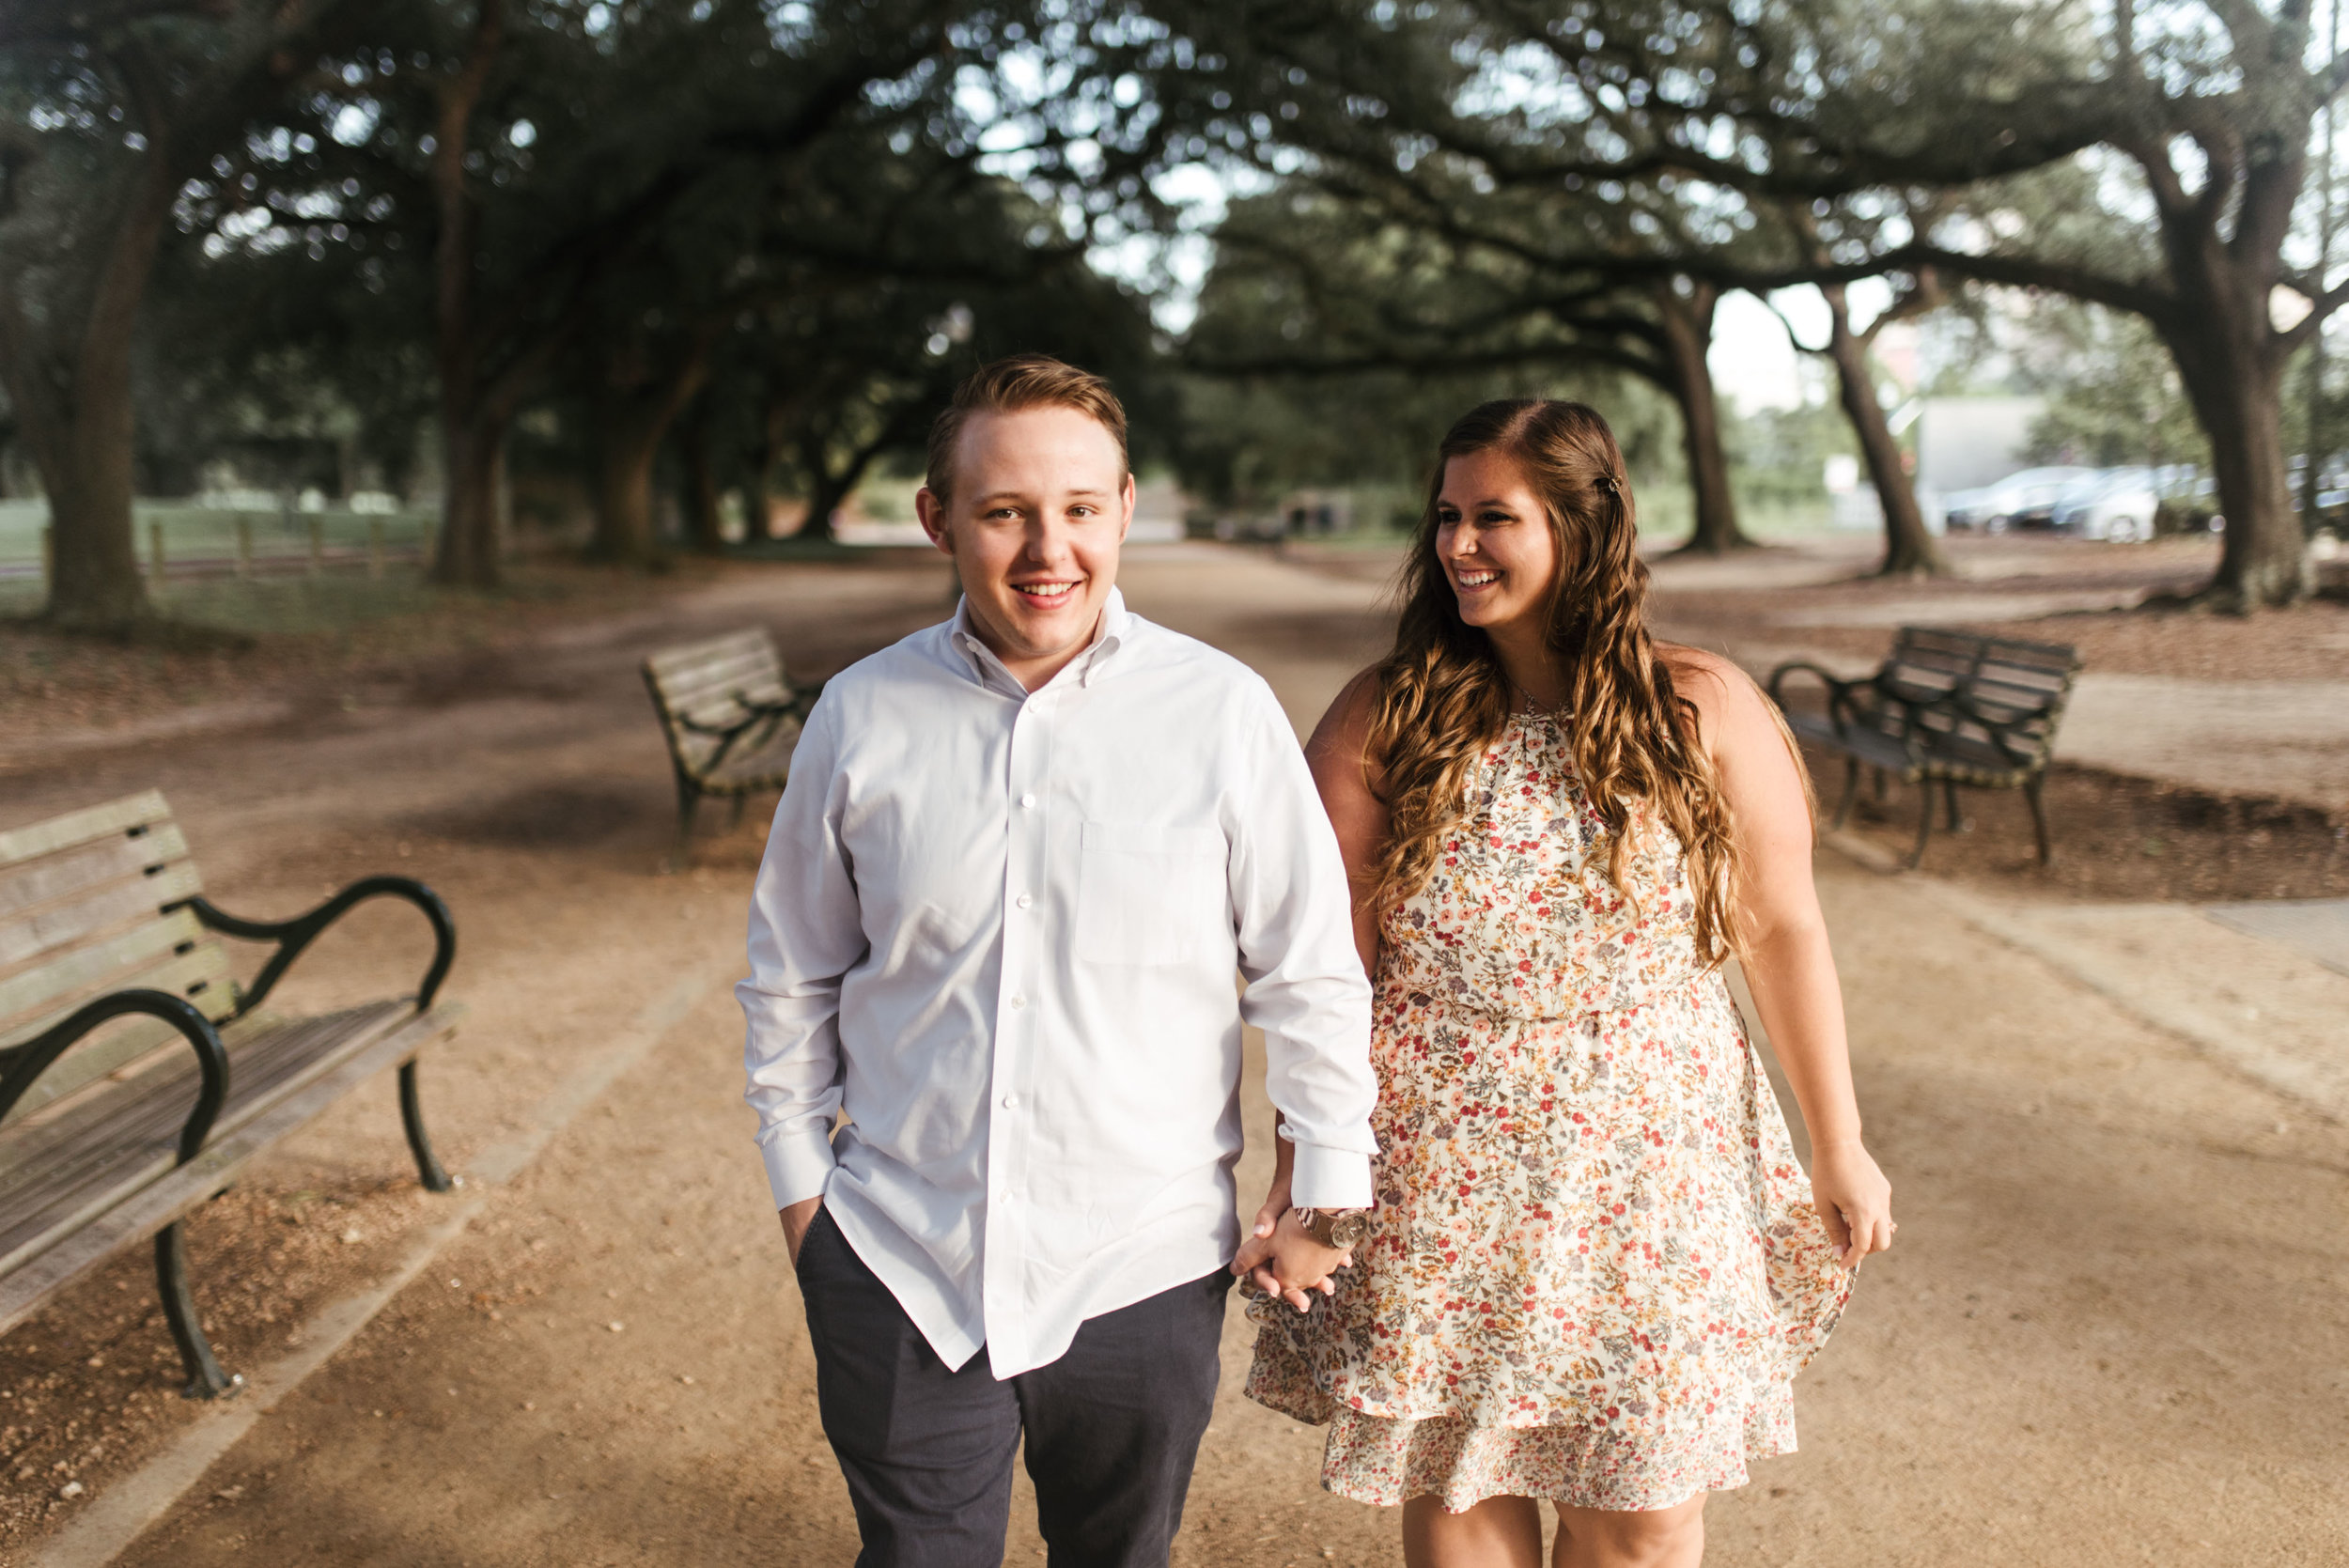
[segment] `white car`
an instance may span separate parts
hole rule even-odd
[[[1960,492],[1948,498],[1948,516],[1951,526],[1999,533],[2045,517],[2071,487],[2096,474],[2097,470],[2075,466],[2052,466],[2022,470],[1978,489]]]
[[[2155,474],[2149,469],[2122,469],[2109,472],[2102,480],[2069,498],[2055,519],[2057,529],[2081,537],[2123,543],[2150,541],[2155,536],[2155,516],[2161,498]]]

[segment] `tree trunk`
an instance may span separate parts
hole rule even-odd
[[[2306,599],[2314,588],[2303,528],[2295,507],[2282,442],[2282,386],[2286,357],[2272,341],[2263,296],[2253,310],[2245,301],[2226,302],[2232,308],[2180,310],[2174,318],[2157,323],[2172,353],[2199,422],[2210,442],[2220,512],[2225,520],[2221,561],[2201,598],[2215,608],[2241,613]]]
[[[445,483],[442,527],[429,575],[432,582],[445,586],[493,587],[500,582],[499,491],[503,472],[506,421],[483,416],[461,422],[444,419],[443,435]]]
[[[1841,403],[1857,434],[1883,511],[1886,551],[1877,575],[1937,576],[1949,570],[1935,536],[1927,532],[1912,484],[1880,402],[1868,363],[1868,345],[1851,331],[1845,290],[1840,285],[1821,287],[1830,310],[1828,354],[1837,370]]]
[[[664,556],[654,516],[652,477],[661,446],[680,412],[706,380],[713,334],[701,334],[664,382],[646,384],[641,344],[622,344],[614,347],[597,403],[598,460],[595,531],[588,553],[591,560],[637,567],[657,565]]]
[[[596,473],[594,529],[587,552],[589,560],[636,568],[653,566],[663,556],[654,520],[652,474],[663,429],[633,409],[609,412],[598,421],[599,455]]]
[[[1719,291],[1716,287],[1699,282],[1685,298],[1668,283],[1652,290],[1672,380],[1671,389],[1682,414],[1684,441],[1694,510],[1693,532],[1681,549],[1697,553],[1720,554],[1753,544],[1739,529],[1721,435],[1716,389],[1706,356]]]
[[[125,196],[121,218],[109,242],[79,340],[63,358],[71,367],[64,386],[40,374],[42,360],[15,301],[8,301],[8,382],[48,489],[54,568],[44,615],[58,626],[79,630],[120,632],[152,613],[138,562],[132,515],[135,432],[132,356],[137,322],[179,182],[168,167],[167,129],[153,107],[143,117],[149,142],[134,191]]]
[[[721,494],[712,456],[708,404],[705,398],[697,407],[698,411],[680,430],[680,453],[684,476],[684,514],[688,547],[700,553],[717,554],[724,551]]]
[[[132,452],[134,427],[128,387],[98,396],[86,382],[77,388],[76,409],[63,458],[52,474],[45,463],[54,567],[44,616],[55,625],[76,630],[120,632],[148,614],[151,611],[138,560],[132,517]]]
[[[485,387],[474,318],[474,214],[464,166],[473,116],[503,42],[502,0],[480,0],[464,66],[439,87],[428,176],[439,228],[435,249],[436,356],[446,477],[442,527],[430,578],[443,585],[491,588],[501,580],[496,491],[511,403]]]
[[[855,487],[853,478],[835,477],[830,471],[821,444],[817,444],[807,450],[806,460],[810,475],[809,510],[796,536],[801,539],[832,541],[835,536],[832,515]]]

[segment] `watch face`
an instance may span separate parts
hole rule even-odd
[[[1354,1211],[1334,1217],[1330,1229],[1331,1245],[1342,1250],[1349,1250],[1366,1238],[1372,1230],[1370,1214],[1366,1211]]]

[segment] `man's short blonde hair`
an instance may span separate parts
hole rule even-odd
[[[981,367],[958,385],[949,405],[935,420],[927,440],[926,484],[941,501],[950,497],[958,438],[965,423],[975,413],[1006,413],[1045,407],[1067,407],[1092,418],[1108,431],[1118,448],[1122,480],[1128,468],[1127,418],[1121,403],[1103,378],[1044,354],[1026,354],[999,359]]]

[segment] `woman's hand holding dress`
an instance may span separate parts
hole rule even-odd
[[[1812,1201],[1847,1269],[1893,1242],[1890,1183],[1863,1144],[1850,1069],[1840,988],[1812,877],[1813,827],[1811,804],[1790,737],[1753,681],[1728,660],[1692,649],[1672,648],[1669,660],[1678,692],[1693,704],[1737,828],[1742,859],[1738,908],[1743,925],[1741,969],[1773,1052],[1785,1072],[1811,1136]]]

